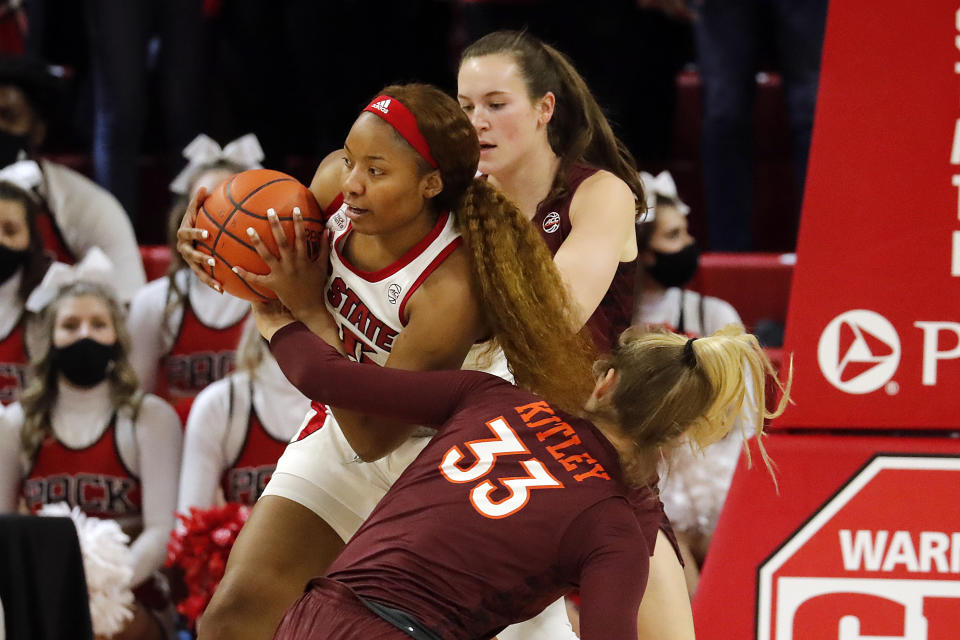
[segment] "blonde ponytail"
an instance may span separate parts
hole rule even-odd
[[[789,400],[792,378],[792,359],[785,382],[781,383],[774,368],[754,336],[746,333],[740,325],[728,325],[711,336],[695,339],[664,331],[645,332],[633,327],[621,336],[619,346],[612,355],[599,363],[601,368],[610,367],[618,371],[619,381],[612,400],[612,408],[624,433],[636,445],[639,464],[648,475],[651,471],[650,462],[684,442],[700,450],[726,436],[737,423],[741,426],[745,441],[752,426],[755,433],[761,456],[772,475],[772,464],[762,442],[765,422],[782,414]],[[767,411],[765,400],[765,382],[768,375],[773,378],[781,396],[774,411]]]
[[[763,445],[763,439],[765,422],[781,415],[789,402],[793,371],[791,358],[785,383],[781,382],[775,369],[754,335],[745,333],[742,327],[734,324],[725,327],[708,337],[698,339],[690,343],[698,363],[705,373],[713,389],[712,403],[702,417],[694,422],[687,431],[687,438],[701,449],[723,438],[738,421],[746,437],[751,426],[756,434],[758,447],[767,468],[771,468],[771,462]],[[780,393],[780,398],[772,412],[767,410],[765,399],[765,382],[769,374]],[[747,458],[750,462],[750,449],[746,448]]]

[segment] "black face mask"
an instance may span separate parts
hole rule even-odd
[[[0,284],[5,282],[22,266],[26,263],[29,251],[25,250],[13,250],[0,242]]]
[[[21,151],[25,151],[27,147],[28,137],[26,134],[16,135],[0,130],[0,169],[16,162]]]
[[[53,367],[71,383],[79,387],[92,387],[103,381],[106,377],[111,365],[117,358],[119,347],[118,343],[105,345],[90,338],[83,338],[65,347],[55,347],[53,355]]]
[[[667,288],[684,286],[692,279],[698,269],[699,259],[699,251],[695,243],[691,243],[678,252],[666,253],[654,251],[655,263],[647,268],[649,275],[662,286]]]

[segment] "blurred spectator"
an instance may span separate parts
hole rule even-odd
[[[24,50],[24,36],[26,29],[26,15],[23,10],[21,0],[0,0],[0,53],[9,54],[22,54]]]
[[[101,248],[117,268],[115,284],[121,296],[128,300],[145,281],[144,271],[133,229],[125,213],[115,198],[87,178],[67,167],[38,157],[37,153],[46,136],[46,114],[51,112],[59,96],[57,79],[41,62],[29,58],[0,55],[0,167],[23,188],[29,190],[39,201],[36,223],[46,248],[54,253],[61,262],[71,263],[83,257],[94,246]]]
[[[131,303],[129,325],[132,340],[131,361],[144,389],[175,402],[193,397],[207,385],[233,370],[236,350],[242,331],[243,321],[249,313],[249,303],[229,295],[222,295],[202,284],[184,263],[176,249],[176,232],[190,197],[202,186],[210,192],[221,182],[235,173],[260,166],[263,154],[256,137],[249,134],[222,147],[205,135],[198,136],[183,152],[190,163],[169,187],[179,197],[169,213],[168,236],[172,260],[166,277],[153,281],[138,292]]]
[[[0,171],[0,404],[8,404],[17,400],[25,381],[28,356],[24,332],[26,320],[25,302],[32,290],[39,284],[51,263],[51,258],[44,250],[36,224],[38,204],[31,194],[14,183],[5,179]]]
[[[147,68],[157,68],[161,81],[160,99],[165,131],[166,149],[182,149],[199,130],[200,107],[203,103],[202,64],[203,40],[201,0],[88,0],[84,3],[93,86],[94,118],[93,162],[96,180],[116,196],[138,227],[138,160],[142,143],[147,100]],[[179,161],[171,157],[171,166],[180,167]]]
[[[710,335],[727,324],[742,322],[735,309],[727,302],[683,288],[695,275],[698,267],[699,253],[694,239],[689,233],[687,223],[689,208],[679,197],[672,176],[665,170],[656,177],[641,171],[647,201],[648,211],[637,226],[637,237],[641,268],[638,275],[637,300],[634,322],[666,327],[673,331],[694,336]]]
[[[827,4],[827,0],[698,0],[693,3],[695,11],[694,28],[697,50],[697,62],[703,85],[703,112],[702,157],[711,249],[718,251],[747,251],[754,248],[751,226],[754,185],[753,162],[753,119],[756,76],[765,39],[772,38],[785,84],[787,106],[793,144],[796,191],[802,196],[814,113]],[[676,0],[663,0],[675,6]]]
[[[332,3],[313,0],[226,0],[220,2],[211,25],[213,69],[205,81],[204,96],[213,96],[213,113],[208,130],[214,138],[227,139],[252,129],[261,140],[269,167],[282,169],[289,154],[322,157],[341,146],[358,110],[383,86],[397,82],[420,81],[452,87],[454,61],[449,45],[451,10],[450,0],[340,0]],[[363,45],[357,42],[356,27],[363,24]],[[298,177],[308,181],[312,174]]]

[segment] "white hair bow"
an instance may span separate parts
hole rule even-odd
[[[679,198],[676,186],[671,174],[667,171],[662,171],[655,177],[649,173],[641,170],[640,175],[643,184],[647,208],[647,213],[642,222],[649,222],[655,220],[655,210],[658,197],[668,198],[676,202],[676,208],[683,215],[687,215],[691,209]]]
[[[30,194],[35,200],[38,196],[32,191],[43,183],[43,175],[38,163],[32,160],[21,160],[7,166],[0,170],[0,182],[7,182],[16,186]]]
[[[57,262],[50,266],[40,284],[31,292],[25,304],[26,309],[35,313],[41,311],[55,299],[62,288],[81,282],[89,282],[105,287],[107,291],[116,296],[114,265],[102,250],[97,247],[90,248],[84,257],[78,264],[71,266]]]
[[[216,141],[204,134],[198,135],[183,151],[183,156],[188,159],[189,163],[176,177],[170,184],[169,188],[174,193],[181,195],[188,194],[190,184],[196,176],[211,165],[222,160],[238,165],[245,170],[262,168],[261,162],[265,156],[260,144],[255,134],[249,133],[229,143],[222,148]]]

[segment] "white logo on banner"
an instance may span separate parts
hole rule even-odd
[[[818,343],[818,360],[822,373],[831,384],[842,391],[853,394],[865,394],[880,389],[892,378],[899,365],[901,353],[900,341],[894,326],[885,318],[876,312],[859,309],[845,312],[833,319],[825,328]]]

